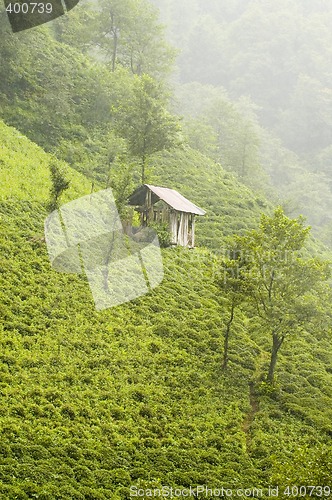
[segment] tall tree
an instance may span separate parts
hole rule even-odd
[[[250,263],[245,278],[248,284],[249,297],[265,331],[269,333],[272,340],[270,361],[267,380],[273,383],[278,354],[286,338],[301,331],[313,318],[318,317],[322,311],[322,304],[319,299],[328,293],[329,287],[327,280],[330,274],[328,263],[317,259],[304,259],[301,254],[310,229],[305,227],[302,218],[290,219],[284,215],[282,208],[277,208],[272,216],[262,215],[259,229],[252,231],[245,236],[237,238],[237,244],[240,251],[249,259]]]
[[[244,302],[249,291],[248,286],[250,286],[249,282],[246,279],[248,269],[245,255],[233,244],[231,244],[230,248],[221,260],[220,273],[217,279],[217,283],[223,294],[223,295],[227,302],[226,307],[227,313],[224,338],[224,346],[222,368],[224,372],[227,369],[228,361],[229,341],[235,316],[236,309]]]
[[[96,11],[97,29],[95,35],[95,40],[100,52],[113,71],[120,65],[128,68],[135,74],[141,75],[146,73],[158,78],[163,77],[171,71],[176,54],[176,50],[167,43],[165,37],[165,29],[159,22],[157,9],[145,0],[99,0]]]
[[[217,136],[218,152],[218,160],[223,167],[239,175],[242,179],[246,181],[256,175],[259,170],[258,148],[259,144],[259,139],[253,122],[241,114],[234,103],[225,97],[214,98],[206,109],[206,116],[205,121],[214,128]]]
[[[139,159],[141,166],[141,180],[143,184],[146,180],[146,168],[148,157],[153,154],[164,149],[168,150],[180,143],[180,131],[179,120],[168,112],[166,108],[168,98],[162,84],[157,82],[147,74],[140,77],[135,77],[132,93],[122,105],[114,109],[114,115],[115,125],[120,135],[127,140],[131,155]]]

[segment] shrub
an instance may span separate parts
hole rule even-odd
[[[170,246],[171,244],[171,236],[168,225],[167,223],[152,223],[148,225],[155,230],[158,236],[159,244],[161,248],[166,248]]]

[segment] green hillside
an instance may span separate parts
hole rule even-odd
[[[224,238],[232,234],[239,233],[256,226],[262,211],[270,211],[271,207],[266,200],[251,191],[237,180],[235,176],[225,171],[221,166],[197,151],[187,147],[180,150],[176,150],[169,152],[164,152],[156,156],[152,162],[153,172],[152,182],[175,189],[195,203],[206,211],[206,216],[197,218],[197,244],[219,251]]]
[[[259,380],[268,362],[269,339],[256,329],[254,320],[241,315],[237,316],[231,339],[229,370],[225,375],[221,370],[223,335],[225,324],[225,301],[215,284],[216,258],[210,250],[171,248],[163,251],[165,278],[158,288],[144,297],[112,309],[96,312],[85,276],[59,274],[51,269],[42,235],[50,182],[48,168],[51,157],[14,130],[0,124],[1,201],[0,205],[1,335],[0,378],[2,397],[0,405],[1,450],[0,499],[129,499],[131,485],[146,488],[166,486],[183,488],[205,484],[212,488],[266,488],[270,484],[286,487],[289,481],[316,481],[309,484],[327,484],[332,473],[329,446],[332,433],[330,401],[332,393],[332,354],[329,336],[316,332],[304,332],[302,336],[287,342],[279,361],[276,389],[249,383]],[[189,150],[175,156],[165,154],[155,181],[170,184],[209,212],[198,231],[200,240],[205,243],[250,226],[258,217],[259,207],[267,206],[218,167]],[[63,201],[88,193],[91,186],[85,178],[67,168],[72,185]],[[205,161],[204,177],[198,172]]]
[[[223,237],[236,233],[241,233],[246,229],[254,227],[258,222],[261,211],[268,209],[268,203],[262,198],[254,194],[245,186],[236,180],[234,176],[224,171],[222,167],[200,153],[189,148],[156,155],[151,163],[151,183],[158,184],[178,190],[185,196],[203,208],[208,213],[204,217],[198,218],[197,241],[198,245],[218,250],[222,244]],[[23,200],[38,201],[44,203],[48,201],[51,184],[49,167],[52,157],[30,141],[15,129],[6,125],[0,120],[0,130],[1,144],[0,157],[1,173],[0,198],[17,198]],[[63,162],[56,160],[57,164],[65,170],[67,177],[70,181],[70,187],[64,194],[62,203],[91,192],[91,183],[82,175],[69,167]]]
[[[43,203],[48,202],[51,183],[49,166],[53,158],[15,129],[6,125],[3,121],[0,120],[0,173],[1,177],[0,190],[0,199],[25,200]],[[68,168],[65,163],[55,160],[57,164],[65,170],[70,183],[69,189],[65,192],[64,201],[77,198],[80,195],[88,194],[91,189],[91,183],[82,175],[73,170]]]

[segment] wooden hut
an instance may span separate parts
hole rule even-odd
[[[203,216],[206,212],[191,202],[179,193],[172,189],[145,184],[140,187],[129,197],[128,201],[129,205],[135,206],[141,217],[141,226],[148,226],[151,222],[159,223],[167,223],[171,236],[171,244],[182,246],[194,247],[195,239],[195,215]]]

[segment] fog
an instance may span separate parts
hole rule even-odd
[[[177,93],[176,109],[186,117],[188,122],[193,119],[210,127],[210,134],[202,141],[206,146],[209,141],[215,142],[215,159],[228,169],[240,175],[239,163],[230,162],[228,148],[246,150],[243,162],[247,163],[247,177],[243,181],[266,191],[270,188],[292,215],[303,212],[327,243],[331,244],[330,227],[332,168],[332,21],[332,3],[327,1],[286,0],[278,2],[266,0],[182,0],[181,5],[175,0],[153,0],[153,4],[159,8],[161,19],[167,25],[169,41],[179,49],[175,78]],[[249,146],[257,151],[255,158],[248,153]],[[263,187],[260,179],[263,170],[266,177]],[[193,136],[192,145],[198,142]],[[255,171],[260,177],[255,179]]]

